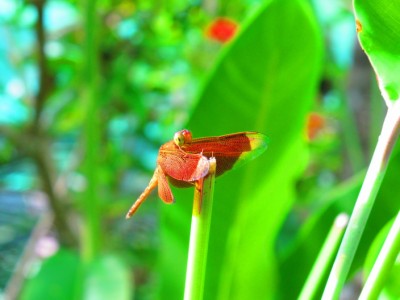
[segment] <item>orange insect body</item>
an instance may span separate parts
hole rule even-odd
[[[192,139],[191,131],[185,130],[181,130],[174,134],[174,140],[166,143],[160,147],[157,163],[157,167],[149,184],[127,213],[126,218],[130,218],[155,187],[158,186],[158,192],[159,196],[164,202],[169,204],[174,202],[174,198],[170,188],[169,183],[179,187],[183,187],[188,186],[207,175],[209,170],[209,163],[208,158],[215,157],[217,162],[216,177],[229,170],[250,160],[264,152],[267,145],[267,137],[261,133],[253,132],[243,132],[221,136]]]

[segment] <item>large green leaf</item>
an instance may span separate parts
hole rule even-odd
[[[232,44],[226,48],[200,95],[197,105],[187,127],[195,137],[225,134],[238,131],[255,130],[270,136],[270,147],[267,152],[246,166],[217,179],[215,188],[214,203],[206,278],[205,299],[270,299],[275,293],[277,277],[274,249],[275,239],[280,226],[294,200],[294,182],[305,163],[306,153],[303,141],[303,128],[306,114],[315,95],[321,60],[321,40],[314,18],[305,2],[298,0],[282,0],[265,3],[243,27],[242,32]],[[172,206],[163,206],[162,237],[163,245],[161,258],[162,276],[161,294],[173,299],[181,299],[183,292],[193,190],[174,190],[177,203]]]
[[[131,299],[133,292],[133,286],[131,277],[128,268],[117,255],[104,255],[97,258],[89,264],[83,264],[76,252],[62,249],[55,254],[42,262],[39,270],[27,283],[22,293],[21,299],[27,300],[46,299],[94,299],[98,300],[105,299]]]
[[[400,70],[400,42],[400,0],[354,0],[354,5],[357,22],[357,29],[360,42],[364,50],[367,54],[373,66],[378,77],[379,85],[384,98],[388,100],[395,100],[399,99],[400,91],[400,82],[399,78]]]
[[[75,295],[80,293],[77,289],[78,285],[77,281],[80,263],[78,255],[76,253],[66,250],[60,250],[54,255],[45,260],[41,265],[39,270],[32,278],[28,280],[22,292],[21,299],[25,300],[46,299],[58,299],[62,300],[75,299]]]
[[[89,300],[114,299],[127,300],[132,298],[133,290],[133,280],[130,275],[128,267],[118,256],[112,255],[104,255],[95,260],[90,266],[86,275],[83,298]]]

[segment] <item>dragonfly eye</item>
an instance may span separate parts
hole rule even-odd
[[[185,144],[190,143],[192,139],[192,135],[190,131],[185,129],[180,131],[179,131],[174,134],[174,142],[177,146],[181,146]]]

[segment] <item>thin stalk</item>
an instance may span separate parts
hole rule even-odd
[[[210,166],[208,175],[203,179],[196,182],[193,207],[191,228],[187,267],[184,297],[185,300],[199,300],[203,299],[204,282],[205,276],[207,257],[209,236],[209,232],[211,221],[215,173],[216,169],[216,162],[215,158],[209,158]]]
[[[381,133],[360,192],[358,197],[346,231],[333,266],[324,291],[323,299],[338,299],[342,288],[347,278],[348,273],[368,218],[384,176],[387,167],[388,161],[399,132],[400,112],[400,101],[396,101],[388,110],[383,125]]]
[[[400,213],[399,211],[379,254],[371,271],[366,282],[359,298],[360,299],[377,299],[382,289],[384,284],[390,273],[398,255],[400,251]]]
[[[301,300],[315,299],[315,295],[328,268],[334,256],[336,250],[340,242],[348,222],[348,215],[344,214],[339,214],[341,215],[337,216],[332,227],[316,260],[301,292],[299,298]]]
[[[41,131],[40,121],[43,110],[46,102],[51,91],[53,87],[53,81],[51,75],[49,71],[49,64],[48,59],[45,52],[46,38],[45,25],[44,27],[45,19],[45,12],[46,0],[39,0],[31,2],[36,7],[37,13],[37,21],[35,25],[35,31],[37,42],[37,59],[39,74],[39,87],[35,102],[34,118],[33,123],[33,128],[36,133]]]
[[[84,63],[83,74],[85,80],[82,110],[86,108],[86,116],[83,127],[84,135],[85,158],[84,163],[84,170],[87,181],[87,185],[85,193],[82,199],[83,209],[83,220],[84,220],[82,236],[82,253],[84,261],[90,263],[99,251],[101,234],[100,223],[100,209],[99,198],[97,193],[98,183],[98,168],[99,164],[100,140],[99,132],[100,128],[99,117],[99,63],[99,51],[98,40],[99,16],[97,12],[97,0],[85,0],[83,4],[84,18],[84,31],[85,35],[84,42],[84,55],[85,59]]]

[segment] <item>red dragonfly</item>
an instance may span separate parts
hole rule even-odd
[[[206,176],[209,170],[209,163],[208,158],[212,157],[216,157],[216,176],[220,176],[227,171],[237,167],[259,155],[266,150],[268,139],[265,135],[255,132],[242,132],[220,136],[199,138],[192,139],[192,133],[188,130],[184,129],[175,133],[173,140],[163,144],[160,148],[157,160],[157,167],[147,187],[132,206],[125,217],[130,218],[144,201],[155,187],[158,186],[158,195],[165,203],[170,204],[174,202],[174,197],[170,188],[169,183],[179,187],[187,187],[194,184],[198,180]]]

